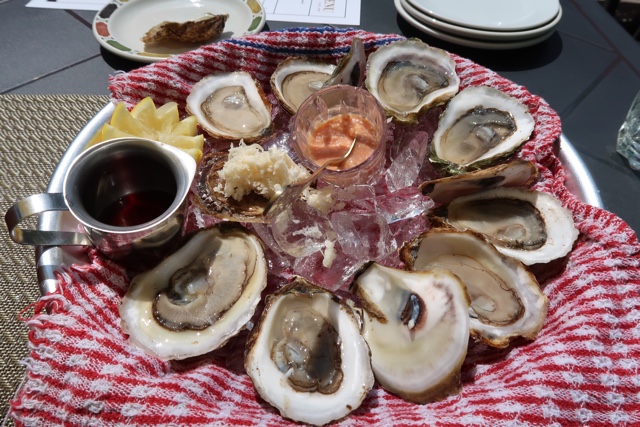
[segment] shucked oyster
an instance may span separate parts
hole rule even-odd
[[[290,114],[294,114],[305,99],[313,93],[322,88],[324,82],[328,79],[335,68],[334,65],[303,57],[289,57],[279,64],[271,77],[270,82],[273,92],[283,106]]]
[[[416,39],[410,39],[395,42],[379,48],[376,52],[370,54],[367,63],[367,70],[365,84],[370,93],[375,96],[384,108],[387,114],[402,122],[415,122],[419,113],[425,109],[445,103],[458,92],[459,80],[455,70],[455,63],[448,53],[443,50],[432,47]]]
[[[425,403],[437,400],[458,392],[460,388],[460,370],[466,354],[469,336],[469,300],[464,286],[457,277],[448,271],[409,271],[394,269],[372,263],[360,273],[351,286],[351,291],[359,297],[364,309],[364,327],[363,334],[371,350],[373,370],[376,378],[385,388],[406,400],[419,403]]]
[[[336,66],[306,57],[290,57],[281,62],[272,75],[270,81],[273,92],[281,104],[290,114],[294,114],[305,99],[313,93],[326,86],[340,84],[346,84],[354,86],[361,86],[364,80],[366,64],[366,55],[362,41],[357,37],[352,40],[351,48]]]
[[[451,100],[440,118],[438,127],[432,139],[430,160],[449,174],[487,167],[509,156],[519,149],[529,138],[533,131],[535,122],[527,107],[516,99],[495,88],[480,86],[465,88]]]
[[[206,76],[196,83],[192,88],[186,100],[186,109],[190,114],[195,115],[199,125],[210,135],[217,138],[232,140],[243,140],[247,142],[253,142],[266,136],[272,132],[271,106],[259,84],[249,73],[240,71],[225,73],[219,73]]]
[[[548,300],[541,291],[534,275],[519,261],[501,254],[489,243],[479,235],[468,231],[457,231],[450,229],[433,229],[404,244],[400,252],[401,258],[411,270],[428,270],[439,268],[448,270],[460,278],[465,285],[471,300],[469,314],[471,318],[470,325],[472,334],[488,344],[497,347],[506,347],[513,338],[520,337],[534,339],[541,329],[546,318]]]
[[[343,418],[360,405],[374,384],[369,348],[360,332],[360,322],[350,307],[329,292],[298,277],[294,282],[268,297],[265,309],[248,340],[245,355],[245,368],[261,397],[277,408],[284,417],[297,421],[315,425],[321,425]]]
[[[124,333],[128,334],[132,342],[150,354],[164,360],[181,359],[206,353],[219,347],[241,330],[251,317],[260,299],[262,291],[266,285],[267,265],[262,246],[258,238],[239,226],[222,225],[199,231],[181,248],[151,270],[135,277],[123,299],[119,309]]]
[[[491,189],[454,199],[446,208],[444,215],[448,223],[459,229],[469,229],[482,234],[502,253],[515,258],[528,265],[539,263],[545,263],[564,256],[569,253],[579,233],[574,224],[571,211],[563,207],[559,201],[547,193],[514,187]]]

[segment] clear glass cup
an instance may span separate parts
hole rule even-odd
[[[640,171],[640,92],[638,92],[630,108],[626,118],[621,127],[618,134],[617,145],[617,151],[623,156],[628,159],[629,164],[632,169]]]
[[[292,146],[305,166],[314,171],[329,157],[337,158],[344,154],[354,137],[358,137],[354,150],[346,163],[329,167],[320,174],[320,179],[338,186],[344,187],[357,184],[372,184],[381,177],[386,158],[387,117],[380,103],[365,89],[347,85],[334,85],[320,90],[311,95],[301,104],[294,118]],[[319,148],[320,134],[324,137],[324,145]],[[334,142],[336,147],[330,147]]]

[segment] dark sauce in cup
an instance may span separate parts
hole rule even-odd
[[[139,225],[153,220],[161,216],[171,205],[175,197],[174,193],[160,190],[146,190],[124,195],[113,201],[98,214],[96,219],[100,222],[114,226],[127,227]]]

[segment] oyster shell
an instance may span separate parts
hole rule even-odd
[[[364,81],[366,65],[366,55],[362,41],[357,37],[352,40],[351,48],[336,66],[306,57],[289,57],[279,64],[270,79],[272,90],[282,106],[291,114],[295,114],[302,102],[310,95],[323,87],[339,84],[346,84],[354,86],[361,86]]]
[[[263,213],[271,198],[283,188],[307,178],[310,174],[308,170],[294,162],[285,151],[273,146],[266,150],[258,144],[247,145],[241,144],[236,147],[231,147],[228,152],[218,151],[211,151],[204,156],[195,181],[196,191],[195,202],[207,213],[226,220],[246,222],[269,222]]]
[[[278,409],[283,417],[314,425],[321,425],[343,418],[360,405],[374,384],[369,348],[360,332],[361,324],[351,308],[328,291],[314,285],[302,278],[296,278],[293,282],[268,297],[264,312],[248,338],[245,355],[245,368],[261,397]]]
[[[365,84],[370,93],[375,96],[388,114],[398,121],[416,123],[419,113],[425,109],[445,103],[458,92],[459,80],[455,70],[456,64],[446,51],[432,47],[417,39],[408,39],[391,43],[381,47],[376,51],[370,54],[367,63],[367,70]]]
[[[248,143],[261,139],[272,132],[271,106],[258,82],[248,72],[236,71],[227,73],[223,72],[206,76],[196,83],[192,88],[186,100],[186,109],[188,113],[194,115],[200,126],[210,135],[216,138],[231,140],[243,140]]]
[[[351,286],[351,291],[359,297],[364,309],[364,323],[363,334],[371,350],[373,373],[383,387],[406,400],[418,403],[425,403],[439,400],[460,390],[460,370],[466,355],[469,337],[469,298],[464,286],[457,277],[448,271],[409,271],[390,268],[371,262],[358,276]]]
[[[495,88],[484,86],[466,87],[453,97],[440,118],[438,127],[432,139],[430,160],[448,174],[483,168],[491,165],[513,154],[528,140],[534,129],[535,122],[527,107],[516,99]]]
[[[423,194],[432,198],[436,203],[443,204],[447,204],[456,198],[484,190],[497,187],[524,187],[529,185],[538,177],[538,171],[535,164],[526,160],[514,160],[514,161],[483,169],[424,182],[419,188]]]
[[[469,231],[458,231],[451,229],[432,229],[408,242],[400,249],[400,257],[411,270],[428,270],[439,268],[448,270],[460,278],[465,285],[471,300],[469,311],[471,332],[473,336],[494,347],[506,347],[513,338],[520,337],[534,339],[541,329],[546,318],[548,300],[541,291],[534,275],[520,262],[499,252],[481,236]]]
[[[339,62],[329,78],[324,82],[323,87],[334,85],[342,84],[361,87],[364,82],[366,73],[366,65],[367,59],[363,43],[360,38],[354,37],[352,41],[350,48],[346,55]]]
[[[444,215],[447,223],[459,229],[469,229],[482,234],[502,253],[515,258],[527,265],[545,263],[564,256],[570,252],[579,233],[574,224],[571,211],[563,207],[557,199],[548,193],[515,187],[491,189],[454,199],[446,208]]]
[[[135,277],[123,299],[119,308],[123,331],[128,334],[131,342],[146,352],[163,360],[182,359],[206,353],[220,347],[230,338],[239,332],[251,318],[266,285],[267,265],[261,242],[258,238],[240,226],[221,225],[196,232],[185,245],[152,269]]]
[[[305,57],[289,57],[280,63],[272,75],[270,81],[273,92],[278,99],[284,109],[288,111],[290,114],[294,114],[305,99],[310,95],[323,87],[323,83],[329,78],[336,67],[332,64],[325,63]]]
[[[182,22],[164,21],[149,29],[141,39],[142,43],[158,43],[170,41],[177,41],[185,43],[203,43],[216,37],[222,34],[225,24],[229,17],[229,14],[217,15],[206,13],[196,20]]]

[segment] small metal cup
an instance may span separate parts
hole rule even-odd
[[[196,162],[191,156],[171,146],[156,141],[139,138],[118,138],[100,143],[81,153],[72,163],[66,173],[63,185],[63,193],[43,193],[30,196],[14,204],[5,214],[5,221],[13,241],[20,244],[40,246],[81,246],[92,245],[108,257],[132,268],[148,265],[158,260],[170,250],[180,235],[184,214],[185,200],[196,171]],[[26,218],[46,211],[69,211],[80,225],[78,232],[23,229],[18,226]],[[144,198],[152,200],[155,211],[138,202]],[[159,199],[165,200],[164,205]]]

